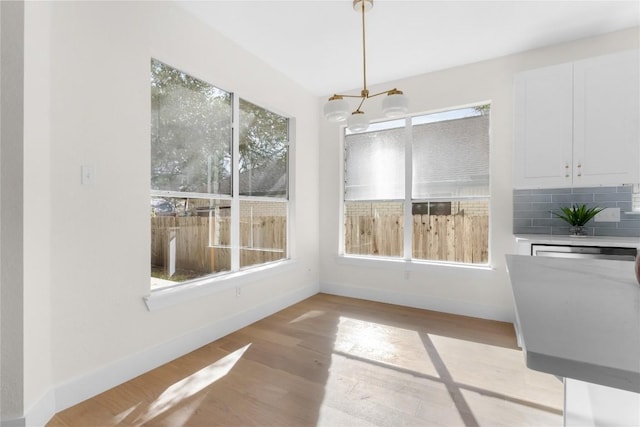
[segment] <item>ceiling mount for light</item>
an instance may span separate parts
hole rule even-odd
[[[353,0],[353,6],[355,11],[361,13],[362,17],[362,47],[363,69],[363,88],[359,95],[355,95],[335,94],[330,97],[323,110],[326,119],[333,122],[340,122],[348,119],[347,126],[350,131],[357,132],[363,131],[367,129],[369,125],[369,119],[361,109],[363,104],[366,99],[387,94],[383,101],[383,113],[388,117],[396,117],[404,115],[408,112],[408,101],[403,92],[395,88],[374,94],[370,94],[367,88],[366,77],[366,60],[365,13],[373,7],[373,0]],[[359,98],[360,101],[355,111],[351,111],[348,102],[343,98]]]

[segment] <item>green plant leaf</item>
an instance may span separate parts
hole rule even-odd
[[[585,204],[577,205],[575,204],[570,207],[560,207],[560,213],[556,212],[552,212],[552,214],[568,223],[572,226],[583,226],[596,216],[600,212],[605,209],[600,207],[594,207],[588,208]]]

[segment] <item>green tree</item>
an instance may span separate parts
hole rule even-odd
[[[224,91],[153,59],[151,65],[151,151],[152,189],[188,192],[200,192],[230,194],[231,190],[232,143],[232,95]],[[240,103],[239,156],[238,162],[242,185],[248,182],[248,191],[242,194],[253,194],[252,188],[258,188],[263,191],[270,186],[270,192],[280,194],[286,192],[286,181],[274,178],[286,177],[288,149],[288,119],[242,99]]]
[[[230,176],[231,146],[231,94],[226,92],[157,61],[152,61],[151,84],[151,131],[152,189],[191,192],[220,192],[220,183]]]
[[[286,184],[288,149],[288,119],[277,114],[241,99],[240,103],[239,162],[239,169],[241,177],[240,192],[245,195],[286,195]]]

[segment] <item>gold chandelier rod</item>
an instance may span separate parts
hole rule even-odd
[[[360,109],[366,99],[376,97],[385,94],[389,95],[402,94],[402,92],[396,88],[379,92],[374,94],[370,94],[367,88],[366,52],[366,33],[365,22],[366,6],[367,0],[362,0],[360,3],[362,27],[362,52],[363,74],[363,87],[359,95],[339,94],[335,94],[329,98],[329,101],[345,98],[360,98],[361,100],[357,108],[353,113],[363,113]],[[374,4],[372,0],[370,4]]]
[[[365,21],[365,1],[362,1],[361,4],[362,26],[362,39],[363,61],[363,84],[362,97],[368,97],[368,93],[366,81],[366,44]]]

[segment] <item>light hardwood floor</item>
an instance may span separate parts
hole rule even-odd
[[[545,426],[562,425],[562,384],[557,378],[527,369],[521,351],[517,348],[511,324],[433,312],[322,294],[308,299],[58,414],[48,423],[48,427],[137,426],[313,426]]]

